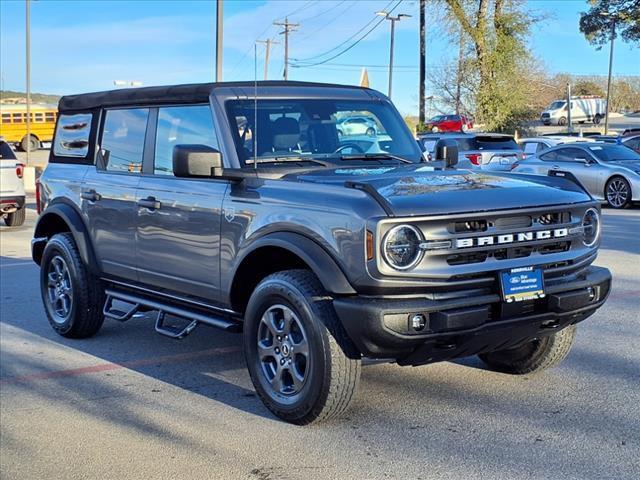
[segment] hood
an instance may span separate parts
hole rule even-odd
[[[477,173],[466,170],[441,171],[424,165],[370,168],[346,168],[316,171],[294,176],[297,181],[343,185],[347,182],[354,182],[375,190],[395,216],[435,215],[453,213],[463,213],[567,204],[590,201],[590,197],[571,181],[561,178],[515,174]]]
[[[635,172],[635,173],[640,172],[640,161],[609,161],[608,163],[609,165],[624,168],[629,170]]]

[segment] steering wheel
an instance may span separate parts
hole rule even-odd
[[[357,144],[352,142],[350,143],[346,143],[338,147],[332,154],[336,154],[342,152],[344,149],[349,148],[356,150],[356,153],[365,153],[364,150]]]

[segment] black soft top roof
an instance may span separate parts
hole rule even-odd
[[[198,103],[207,102],[212,90],[216,88],[253,88],[256,83],[249,81],[245,82],[230,82],[187,84],[167,86],[132,88],[64,96],[60,99],[58,107],[59,112],[85,110],[102,107],[182,103]],[[286,87],[290,88],[303,87],[328,87],[345,89],[368,90],[361,87],[344,85],[291,81],[257,81],[257,87]]]

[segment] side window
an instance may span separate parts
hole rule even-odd
[[[551,162],[556,161],[558,152],[558,150],[554,150],[552,151],[544,154],[540,156],[540,160]]]
[[[137,109],[107,110],[103,130],[100,148],[103,165],[107,171],[119,172],[138,173],[142,172],[142,163],[146,129],[149,109],[145,108]]]
[[[91,132],[92,114],[86,113],[81,114],[60,115],[55,134],[53,145],[54,155],[62,157],[86,157],[88,152],[90,131]]]
[[[214,129],[210,107],[206,105],[165,107],[159,109],[155,151],[154,174],[173,175],[173,150],[176,145],[187,144],[205,145],[219,150],[218,141]]]
[[[580,149],[574,148],[564,148],[557,151],[557,157],[556,161],[565,162],[575,162],[575,159],[579,157],[582,158],[587,158],[588,154]]]
[[[537,152],[538,148],[539,142],[525,142],[523,145],[523,150],[525,154],[531,155]]]

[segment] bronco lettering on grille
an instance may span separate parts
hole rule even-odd
[[[559,228],[559,229],[512,233],[488,236],[484,236],[468,238],[462,238],[456,239],[456,248],[465,248],[498,245],[539,240],[546,240],[565,237],[568,235],[568,228]]]

